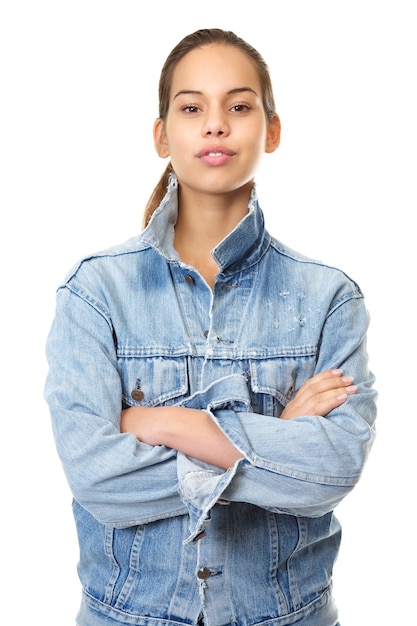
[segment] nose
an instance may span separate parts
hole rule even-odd
[[[213,135],[218,136],[222,136],[224,133],[224,131],[220,129],[216,131],[208,130],[205,133],[206,136],[210,136]]]
[[[226,120],[224,116],[221,111],[217,110],[208,112],[208,113],[203,125],[202,132],[203,136],[215,136],[219,137],[228,134],[229,128]]]

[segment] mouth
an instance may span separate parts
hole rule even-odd
[[[209,157],[213,158],[225,156],[230,157],[234,156],[236,153],[229,149],[222,146],[212,146],[205,148],[195,155],[199,158]]]
[[[211,146],[203,149],[196,155],[205,165],[210,166],[219,166],[226,165],[236,154],[235,152],[229,149],[222,146]]]

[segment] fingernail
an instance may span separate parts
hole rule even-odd
[[[349,383],[353,382],[354,378],[353,376],[343,376],[342,378],[343,382]]]
[[[353,393],[357,391],[357,386],[355,385],[351,385],[347,387],[346,388],[346,392],[351,393]]]

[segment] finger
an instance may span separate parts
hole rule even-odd
[[[343,373],[343,369],[328,369],[313,376],[305,381],[302,387],[308,387],[317,383],[318,382],[331,379],[340,378]]]
[[[307,392],[303,394],[297,394],[295,398],[288,404],[281,415],[282,419],[291,419],[298,416],[305,415],[319,415],[324,416],[332,410],[344,403],[349,395],[353,395],[357,390],[356,385],[348,385],[344,384],[343,387],[339,387],[323,390],[319,393],[315,393],[311,395]]]
[[[356,393],[357,389],[356,385],[348,385],[342,389],[337,388],[318,394],[311,400],[310,410],[314,407],[315,414],[323,416],[330,412],[332,409],[336,408],[345,402],[348,396]]]
[[[332,388],[339,385],[342,378],[343,370],[341,369],[332,369],[330,370],[326,370],[317,374],[306,380],[300,388],[298,393],[311,393],[309,392],[317,393],[317,390]]]
[[[334,389],[340,389],[342,390],[352,384],[354,379],[353,376],[344,376],[340,375],[334,376],[321,376],[321,375],[308,380],[306,385],[301,387],[299,391],[300,395],[305,398],[310,397]]]

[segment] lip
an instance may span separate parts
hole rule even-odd
[[[201,161],[207,165],[213,166],[217,166],[226,164],[237,153],[223,146],[207,146],[200,151],[196,155]]]

